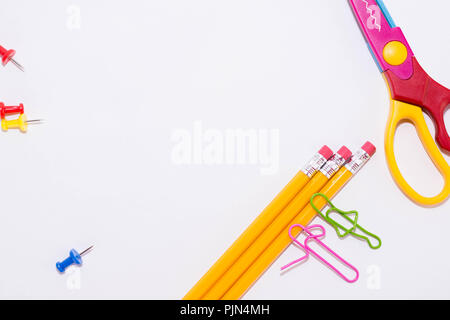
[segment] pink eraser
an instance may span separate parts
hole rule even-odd
[[[342,146],[337,153],[341,156],[347,161],[352,155],[352,153],[347,147],[343,146]]]
[[[372,157],[376,151],[376,147],[370,142],[368,141],[360,148],[369,154],[370,157]]]
[[[320,153],[324,158],[328,160],[329,159],[333,156],[334,153],[333,152],[328,146],[324,145],[319,151],[319,155]]]

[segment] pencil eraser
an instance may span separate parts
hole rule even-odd
[[[342,146],[337,153],[342,157],[346,160],[344,161],[350,160],[348,159],[352,156],[352,152],[347,148],[348,147]]]
[[[369,154],[370,157],[372,157],[376,151],[376,147],[370,142],[368,141],[360,148]]]
[[[328,160],[329,159],[333,156],[334,153],[333,152],[328,146],[324,145],[319,151],[319,155],[320,153],[324,158]]]

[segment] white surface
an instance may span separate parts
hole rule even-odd
[[[387,89],[366,47],[346,1],[193,0],[147,1],[38,1],[3,0],[0,14],[1,44],[17,50],[16,59],[26,67],[25,75],[10,65],[0,70],[1,100],[9,104],[24,102],[29,118],[45,118],[45,124],[32,127],[26,135],[13,131],[0,134],[2,147],[0,245],[0,298],[181,298],[292,177],[317,148],[326,143],[335,150],[343,143],[354,150],[369,138],[379,148],[375,157],[334,200],[339,207],[360,210],[360,223],[381,236],[384,245],[376,252],[354,239],[339,241],[329,227],[326,242],[359,268],[362,277],[356,284],[348,285],[314,259],[280,277],[279,267],[301,253],[292,247],[264,275],[245,297],[254,299],[357,298],[450,298],[449,202],[435,209],[420,208],[406,199],[391,180],[383,154],[383,135],[389,107]],[[228,129],[279,129],[279,169],[274,175],[261,174],[260,165],[176,165],[171,155],[176,143],[170,138],[180,129],[193,130],[195,121],[222,134]],[[438,81],[449,87],[450,49],[448,18],[450,3],[445,0],[385,0],[397,24],[401,26],[422,66]],[[422,150],[411,126],[401,126],[396,141],[401,169],[418,188],[432,194],[443,184]],[[72,247],[81,250],[92,244],[96,245],[81,268],[60,276],[53,263],[65,257]],[[368,270],[373,266],[380,271],[380,289],[374,289]],[[325,114],[320,127],[310,118]],[[76,8],[80,8],[81,20],[77,29]]]

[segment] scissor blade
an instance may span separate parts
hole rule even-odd
[[[378,0],[376,1],[383,14],[385,19],[386,19],[388,23],[391,28],[395,28],[396,26],[395,22],[394,21],[387,8],[382,0]]]
[[[411,59],[413,54],[400,28],[397,27],[382,0],[349,0],[352,10],[376,61],[381,71],[392,70],[399,78],[406,79],[412,75],[412,66]],[[391,65],[384,60],[383,55],[383,50],[388,42],[397,41],[402,43],[407,48],[408,56],[404,63],[400,65]]]

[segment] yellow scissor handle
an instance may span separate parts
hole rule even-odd
[[[396,100],[391,100],[391,109],[385,134],[385,151],[388,165],[394,180],[405,195],[418,204],[425,206],[432,206],[440,204],[448,198],[450,194],[450,167],[441,153],[429,131],[423,115],[423,111],[420,107]],[[423,145],[427,153],[442,176],[444,180],[444,186],[441,192],[437,195],[433,197],[425,197],[416,192],[406,181],[399,170],[394,153],[394,139],[396,130],[398,125],[405,121],[411,122],[414,126]]]

